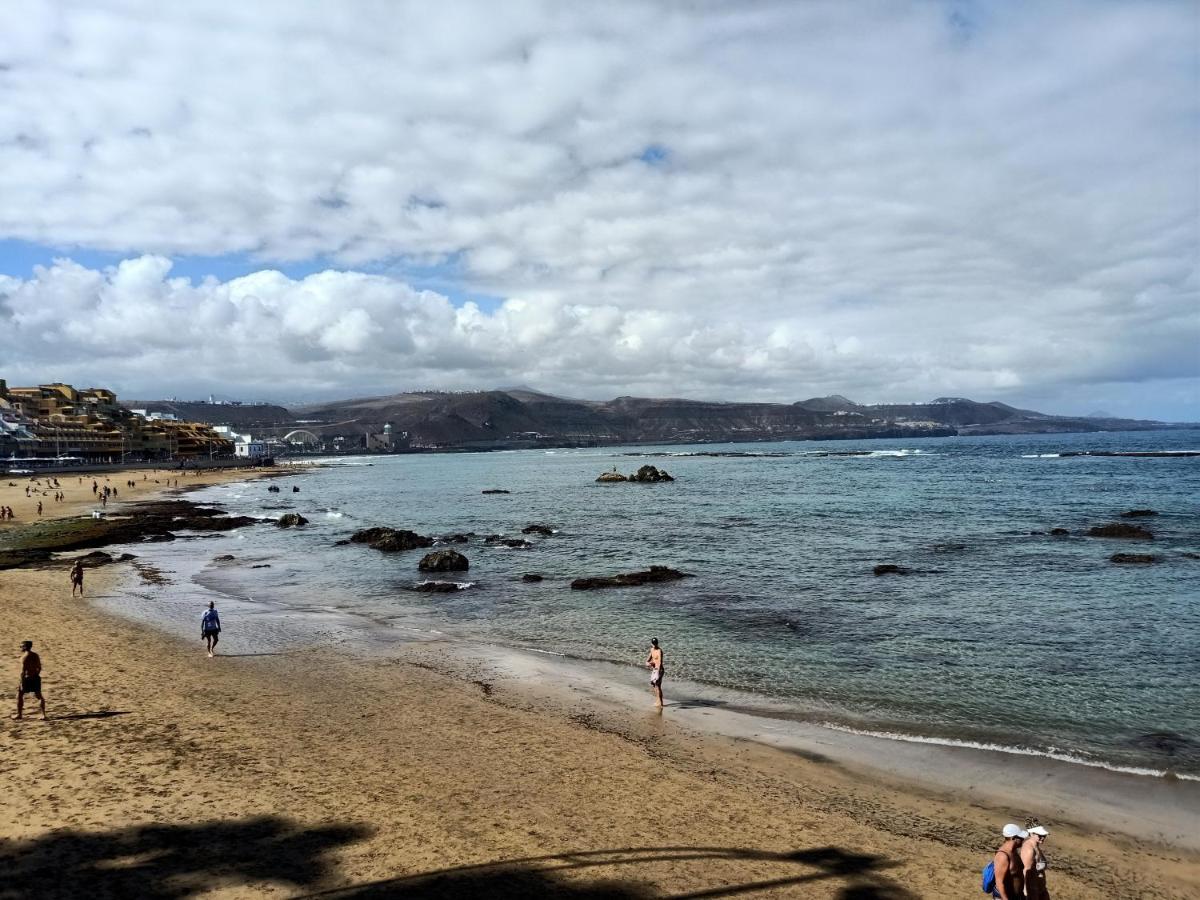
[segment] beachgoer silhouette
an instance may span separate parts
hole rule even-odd
[[[17,703],[16,714],[11,717],[16,720],[23,719],[24,696],[31,693],[39,701],[42,720],[46,720],[45,702],[41,689],[41,661],[39,655],[32,650],[32,641],[22,641],[21,648],[21,667],[19,685],[17,695]]]

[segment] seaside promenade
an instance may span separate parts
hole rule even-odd
[[[208,660],[196,633],[165,634],[71,599],[65,562],[62,567],[0,571],[0,625],[15,683],[17,643],[29,638],[42,656],[49,722],[5,720],[0,729],[0,862],[0,897],[329,897],[333,898],[546,897],[582,898],[721,897],[889,898],[976,896],[980,869],[999,842],[999,826],[1023,811],[983,808],[972,795],[922,790],[850,770],[832,760],[785,753],[752,743],[700,736],[650,709],[624,716],[583,706],[565,713],[542,708],[513,686],[493,683],[485,671],[447,673],[438,645],[411,644],[390,658],[362,659],[326,648],[240,655],[238,622],[227,622],[218,658]],[[1051,888],[1054,898],[1183,897],[1200,895],[1200,864],[1194,852],[1054,821]],[[88,598],[138,589],[129,569],[115,565],[88,572]],[[47,514],[77,514],[90,508],[90,482],[84,501],[46,506]],[[120,501],[149,499],[148,488],[120,496]]]

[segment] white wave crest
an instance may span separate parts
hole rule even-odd
[[[1156,777],[1174,777],[1181,780],[1200,781],[1200,776],[1143,767],[1117,765],[1083,757],[1051,747],[1045,750],[986,742],[905,734],[894,732],[859,729],[831,722],[821,722],[822,726],[832,730],[862,736],[912,743],[981,750],[1007,754],[1048,758],[1063,762],[1127,774]]]

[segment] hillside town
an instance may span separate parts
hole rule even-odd
[[[220,432],[209,424],[178,420],[172,415],[127,409],[118,403],[115,392],[104,388],[77,389],[68,384],[54,383],[28,387],[10,387],[0,378],[0,457],[10,462],[14,460],[116,463],[120,462],[181,460],[236,455],[248,456],[263,446],[247,441],[240,447],[236,434]]]

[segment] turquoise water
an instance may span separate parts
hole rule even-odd
[[[210,567],[197,578],[210,588],[296,610],[332,608],[363,617],[364,627],[420,627],[516,647],[532,647],[587,659],[639,663],[651,635],[662,639],[672,676],[734,688],[787,703],[797,716],[866,730],[1032,749],[1100,763],[1200,775],[1200,560],[1185,554],[1200,553],[1200,458],[1056,458],[1043,455],[1083,449],[1134,450],[1200,449],[1200,431],[1084,435],[621,448],[362,458],[279,482],[284,493],[269,494],[266,483],[220,487],[203,493],[234,512],[268,516],[294,509],[312,520],[302,531],[253,528],[217,539],[144,548],[144,553],[253,553],[272,568]],[[477,532],[461,549],[472,565],[458,580],[472,585],[451,595],[415,593],[421,551],[391,555],[334,542],[367,525],[391,525],[429,534]],[[696,576],[678,583],[595,592],[571,591],[571,578],[636,570],[652,564],[672,565]],[[1145,543],[1083,537],[1081,532],[1143,506],[1160,512],[1142,521],[1158,538]],[[669,484],[596,484],[593,478],[614,466],[629,472],[647,461],[666,468],[679,480]],[[557,529],[525,551],[484,545],[484,534],[513,536],[534,521]],[[1155,566],[1120,566],[1108,561],[1116,551],[1156,553]],[[874,577],[877,562],[911,568],[909,576]],[[521,582],[525,571],[546,576],[540,585]],[[1030,535],[1064,526],[1073,536]],[[484,488],[507,488],[508,495],[481,495]]]

